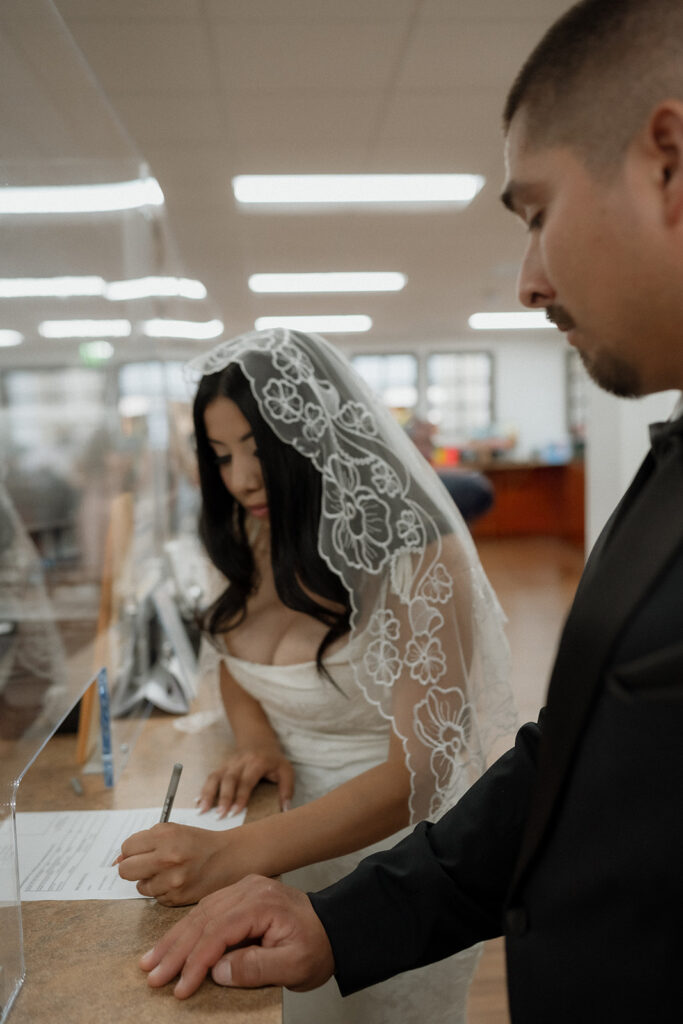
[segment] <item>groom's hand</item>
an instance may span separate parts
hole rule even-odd
[[[327,935],[307,896],[298,890],[264,877],[248,876],[236,884],[217,891],[202,899],[184,918],[174,925],[140,961],[141,968],[148,972],[148,983],[154,987],[163,986],[180,974],[173,993],[178,999],[186,998],[195,992],[211,967],[213,979],[219,984],[250,988],[268,985],[282,985],[295,991],[305,991],[321,985],[334,973],[334,959]]]

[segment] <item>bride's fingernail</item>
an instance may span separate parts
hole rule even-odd
[[[291,810],[291,800],[287,799],[283,801],[282,806],[282,811],[285,812]]]
[[[238,811],[238,806],[235,802],[230,808],[228,812],[227,813],[227,818],[231,818],[235,816],[235,815]]]

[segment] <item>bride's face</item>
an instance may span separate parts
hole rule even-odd
[[[204,419],[208,441],[213,450],[223,483],[235,499],[251,515],[259,519],[268,519],[268,505],[261,465],[251,427],[238,406],[230,399],[220,396],[212,401],[205,410]]]

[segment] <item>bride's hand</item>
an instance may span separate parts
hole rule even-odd
[[[155,898],[164,905],[176,906],[194,903],[209,893],[234,882],[250,872],[254,863],[253,851],[249,850],[247,830],[242,828],[219,832],[171,823],[162,823],[134,834],[123,842],[120,856],[115,862],[122,878],[138,882],[137,889],[142,895]]]
[[[220,768],[209,775],[202,788],[198,804],[200,813],[204,813],[216,804],[219,817],[239,813],[247,804],[253,790],[262,778],[277,784],[281,809],[288,810],[294,790],[294,768],[278,747],[274,745],[239,751],[231,755]]]

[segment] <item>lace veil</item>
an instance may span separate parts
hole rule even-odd
[[[278,329],[248,333],[223,343],[188,364],[187,376],[193,382],[237,362],[248,380],[263,417],[278,437],[312,461],[322,477],[322,507],[318,538],[318,551],[348,589],[352,611],[349,648],[355,678],[367,700],[378,707],[401,739],[411,777],[411,821],[437,817],[457,800],[484,770],[496,739],[515,730],[515,710],[508,684],[509,656],[502,610],[480,564],[470,534],[445,487],[402,430],[339,351],[320,336]]]

